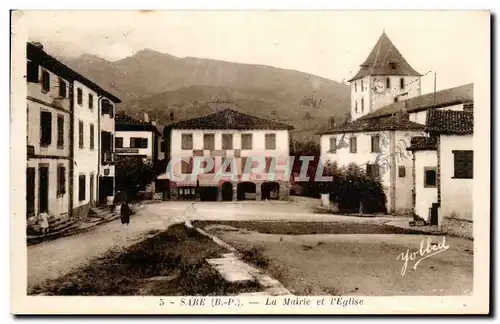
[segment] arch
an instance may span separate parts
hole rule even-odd
[[[262,193],[262,199],[269,199],[267,200],[274,199],[279,199],[279,194],[280,184],[277,182],[272,181],[270,182],[266,182],[262,183],[261,189]]]
[[[230,182],[224,182],[221,186],[220,191],[221,189],[221,200],[224,201],[232,201],[233,193],[233,184]]]
[[[255,200],[256,198],[256,184],[252,182],[239,182],[237,186],[237,200]]]

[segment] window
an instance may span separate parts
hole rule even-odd
[[[378,177],[379,175],[379,165],[377,164],[367,164],[366,172],[367,176],[374,177]]]
[[[251,150],[252,148],[252,144],[253,138],[252,134],[242,134],[241,137],[242,144],[241,142],[241,148],[244,150]]]
[[[42,73],[42,91],[44,92],[48,92],[50,89],[50,75],[48,71],[43,70]]]
[[[222,134],[222,149],[233,149],[233,135],[231,134]]]
[[[398,102],[398,97],[396,97],[398,96],[394,97],[394,102]]]
[[[121,137],[116,137],[115,140],[115,147],[118,148],[123,148],[123,138]]]
[[[400,78],[400,88],[402,91],[405,87],[405,82],[404,78]]]
[[[387,77],[386,80],[386,87],[388,90],[391,86],[391,81],[389,77]]]
[[[93,150],[94,148],[94,125],[92,124],[90,124],[90,149]]]
[[[364,98],[361,98],[361,110],[363,113],[364,109]]]
[[[134,137],[130,138],[130,147],[133,148],[147,148],[148,146],[148,139],[146,138],[145,138]]]
[[[57,147],[61,149],[64,148],[64,116],[62,115],[58,115],[57,120]]]
[[[189,150],[193,149],[193,135],[191,134],[182,134],[181,138],[182,142],[181,145],[183,150]]]
[[[268,150],[272,150],[276,149],[276,134],[265,134],[265,149]]]
[[[359,112],[358,111],[358,103],[356,99],[355,101],[355,113]]]
[[[39,83],[39,65],[36,63],[32,61],[28,61],[27,64],[27,82]]]
[[[188,174],[192,173],[193,163],[193,159],[191,158],[189,158],[189,161],[185,161],[185,159],[184,158],[181,162],[182,171],[182,174]]]
[[[329,153],[336,153],[337,147],[337,142],[336,137],[330,137],[330,148]]]
[[[357,153],[357,138],[355,137],[351,137],[350,140],[350,153]]]
[[[82,121],[79,121],[79,148],[83,148],[84,146],[84,125]]]
[[[357,82],[354,82],[354,87],[356,93],[357,91]]]
[[[372,135],[371,140],[371,152],[377,153],[380,152],[380,139],[379,135]]]
[[[66,83],[63,79],[59,78],[59,96],[62,98],[66,98],[67,94]]]
[[[454,155],[454,178],[469,179],[473,178],[473,150],[468,150],[466,151],[451,151]]]
[[[79,201],[82,201],[86,199],[86,177],[83,173],[83,175],[79,175],[79,193],[78,198],[79,196]]]
[[[215,149],[215,135],[213,134],[204,134],[204,144],[203,148],[207,150],[211,150]]]
[[[364,87],[363,80],[361,80],[361,86],[360,84],[361,90],[362,93],[364,91]]]
[[[102,115],[109,114],[111,119],[112,117],[113,119],[113,112],[114,110],[112,104],[107,99],[103,99],[101,103],[101,113]]]
[[[81,88],[77,88],[77,103],[80,105],[82,105],[83,99],[83,93]]]
[[[40,145],[43,146],[47,146],[51,144],[52,126],[52,114],[49,112],[45,111],[41,111],[40,116]]]
[[[424,167],[424,188],[431,188],[436,187],[437,177],[437,172],[435,167]]]
[[[62,165],[58,165],[57,178],[57,185],[58,183],[57,190],[57,196],[61,196],[65,194],[66,190],[66,168]]]
[[[88,102],[89,108],[89,109],[93,109],[94,105],[94,99],[93,94],[88,93],[90,94],[88,96],[89,104]]]
[[[396,69],[396,63],[394,62],[389,62],[389,65],[390,69]]]
[[[406,171],[405,166],[399,166],[398,169],[398,173],[400,178],[404,178],[406,175]]]

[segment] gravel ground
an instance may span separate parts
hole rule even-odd
[[[375,234],[372,227],[369,234],[355,234],[365,225],[353,224],[350,234],[346,234],[345,224],[342,228],[343,234],[317,234],[305,235],[265,234],[253,231],[230,228],[224,223],[225,228],[216,228],[212,223],[210,231],[241,251],[257,251],[261,260],[260,265],[264,264],[267,271],[283,283],[286,288],[299,295],[454,295],[465,295],[472,294],[473,271],[473,241],[455,237],[446,237],[447,250],[422,260],[414,270],[413,265],[420,257],[408,263],[406,274],[400,274],[405,263],[398,256],[410,249],[410,252],[418,250],[422,241],[427,242],[428,237],[435,243],[442,242],[443,236],[387,234]],[[273,227],[280,227],[274,222],[269,224],[270,232],[280,232]],[[323,231],[336,231],[332,229]],[[258,226],[262,227],[261,221]]]

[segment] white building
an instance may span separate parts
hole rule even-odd
[[[45,52],[42,45],[38,43],[27,43],[27,142],[28,148],[27,165],[26,204],[28,217],[35,216],[42,212],[47,212],[53,218],[66,218],[74,220],[85,218],[91,205],[94,205],[97,197],[97,178],[99,174],[99,147],[98,143],[99,125],[99,98],[105,96],[115,103],[121,101]]]
[[[438,109],[428,111],[426,125],[427,137],[414,138],[410,148],[414,153],[415,180],[414,184],[415,196],[415,215],[424,220],[426,224],[435,225],[448,231],[456,231],[472,238],[473,205],[473,118],[472,105],[467,103],[465,111]]]
[[[150,159],[155,165],[158,160],[164,159],[164,153],[161,147],[162,139],[162,133],[157,129],[155,121],[150,123],[146,113],[143,120],[138,120],[121,113],[116,116],[115,133],[116,133],[115,140],[116,153],[120,155],[129,155],[140,156],[146,159]]]
[[[186,176],[183,180],[170,179],[168,196],[172,199],[192,199],[228,201],[235,200],[287,199],[289,195],[289,178],[285,176],[285,172],[278,172],[273,178],[269,176],[271,158],[276,158],[277,163],[289,163],[289,132],[293,127],[279,122],[263,119],[241,113],[231,109],[225,109],[210,115],[171,124],[165,128],[165,139],[170,161],[180,161],[171,168],[172,173],[176,178]],[[193,179],[189,176],[193,170],[193,159],[197,156],[203,156],[213,161],[213,168]],[[259,160],[266,163],[263,171],[258,173],[244,175],[245,164],[256,168]],[[216,178],[221,168],[236,176]],[[169,169],[164,177],[168,177]]]
[[[385,106],[420,95],[421,90],[420,79],[421,75],[410,66],[384,32],[355,76],[349,80],[351,88],[351,120],[339,125],[330,125],[330,129],[320,131],[321,156],[326,161],[336,161],[339,166],[344,166],[353,163],[364,167],[368,175],[380,177],[385,191],[387,211],[391,213],[400,212],[410,212],[412,205],[410,172],[412,164],[411,152],[406,151],[412,137],[423,134],[424,126],[411,120],[404,109],[388,115],[377,118],[367,117]]]

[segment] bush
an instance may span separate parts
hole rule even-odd
[[[145,189],[146,185],[154,181],[156,176],[156,172],[155,168],[150,160],[144,161],[140,156],[119,156],[116,165],[116,190],[126,192],[129,199],[137,198],[138,192]]]
[[[319,198],[320,194],[330,194],[330,200],[337,203],[340,212],[358,212],[361,202],[364,213],[386,213],[386,197],[379,177],[375,178],[368,176],[361,167],[351,163],[348,167],[339,168],[334,162],[325,166],[324,175],[333,177],[331,182],[320,182],[298,183],[305,187],[305,195],[310,197]]]

